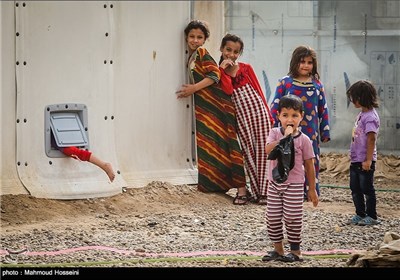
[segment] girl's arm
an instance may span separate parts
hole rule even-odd
[[[259,94],[267,108],[268,108],[264,93],[259,83],[259,81],[254,71],[253,67],[249,64],[247,64],[248,75],[250,79],[251,83],[254,88]]]
[[[278,140],[274,141],[270,143],[267,144],[265,148],[266,154],[268,155],[275,147],[279,142],[281,140]]]
[[[312,201],[314,207],[318,206],[318,196],[316,190],[315,168],[313,158],[305,160],[304,161],[304,166],[309,188],[307,193],[308,197],[308,201]]]
[[[327,104],[326,100],[325,95],[324,85],[323,87],[322,83],[318,82],[320,92],[318,102],[318,115],[320,126],[319,124],[320,138],[322,142],[326,142],[330,141],[330,136],[329,117]]]
[[[233,88],[231,76],[225,73],[224,69],[220,67],[221,77],[220,81],[220,85],[222,89],[226,94],[231,95],[232,95],[233,91]]]
[[[204,79],[199,82],[195,84],[185,84],[175,93],[178,93],[177,98],[182,98],[187,97],[202,89],[207,87],[215,83],[216,82],[212,79],[208,77],[205,77]]]
[[[371,131],[367,133],[367,146],[366,159],[363,163],[362,161],[362,169],[368,171],[370,170],[372,162],[373,154],[375,148],[376,142],[376,133],[375,133]]]
[[[280,79],[275,91],[275,94],[270,107],[270,111],[274,121],[274,127],[278,127],[279,121],[277,117],[278,109],[279,102],[280,98],[286,94],[286,85],[290,83],[291,82],[287,79],[283,78],[281,79]]]
[[[275,147],[279,142],[280,140],[279,141],[280,136],[278,136],[279,134],[282,135],[281,133],[277,134],[277,131],[274,129],[272,129],[268,135],[267,138],[267,143],[265,147],[266,154],[269,155],[269,154]]]
[[[275,147],[280,141],[280,140],[293,133],[293,127],[291,126],[287,126],[285,130],[284,134],[280,139],[271,141],[272,142],[267,143],[266,148],[265,146],[266,152],[266,154],[269,154]],[[275,137],[276,133],[271,131],[270,136],[268,136],[267,142],[270,138],[271,135],[271,137]],[[275,134],[272,134],[273,133]],[[281,133],[280,134],[281,136]]]
[[[221,74],[218,66],[214,60],[205,48],[200,47],[196,50],[197,54],[196,62],[194,63],[195,71],[200,73],[203,78],[195,84],[184,84],[177,92],[177,98],[182,98],[187,97],[207,87],[219,82]]]

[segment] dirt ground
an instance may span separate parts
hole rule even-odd
[[[342,186],[349,187],[349,167],[350,163],[347,155],[332,153],[321,154],[320,177],[320,184],[325,185]],[[400,189],[400,157],[393,155],[378,155],[375,174],[375,185],[376,189]]]
[[[68,201],[35,198],[28,195],[5,195],[1,196],[1,226],[15,227],[22,231],[25,227],[29,228],[30,224],[45,223],[51,223],[51,219],[62,220],[74,220],[75,223],[81,223],[83,227],[88,226],[86,219],[76,220],[77,216],[82,217],[81,213],[90,212],[99,213],[111,211],[116,214],[121,214],[134,211],[138,215],[146,215],[150,212],[158,212],[168,211],[168,209],[178,207],[173,201],[187,199],[187,203],[191,203],[198,202],[199,199],[205,199],[204,203],[214,204],[221,200],[221,196],[182,196],[178,193],[172,193],[167,191],[158,193],[149,193],[144,191],[137,193],[135,197],[128,196],[123,193],[112,197],[98,199],[99,204],[93,199]],[[348,187],[349,161],[346,155],[331,153],[321,155],[320,185]],[[375,175],[376,189],[391,189],[400,190],[400,158],[392,155],[387,156],[379,156]],[[328,207],[330,211],[343,211],[342,206],[333,204],[325,204],[319,207]],[[145,202],[155,200],[155,199],[161,203],[153,205],[151,210]],[[352,205],[349,205],[349,212],[353,211]]]
[[[199,199],[204,199],[204,203],[209,202],[211,205],[221,200],[221,196],[199,196],[191,195],[183,196],[178,193],[169,192],[167,190],[164,192],[154,193],[145,191],[136,193],[135,198],[123,193],[109,198],[68,201],[35,198],[28,195],[5,195],[1,196],[1,226],[15,227],[22,231],[25,227],[29,228],[30,224],[45,223],[51,223],[51,219],[62,220],[74,220],[75,223],[81,223],[82,227],[89,226],[86,220],[76,220],[77,216],[82,217],[81,214],[86,212],[99,213],[110,211],[119,215],[124,213],[133,211],[138,215],[146,215],[150,212],[159,212],[168,211],[169,208],[173,208],[180,207],[173,202],[178,200],[183,203],[182,199],[186,199],[188,203],[197,203]],[[320,185],[348,187],[349,161],[346,155],[331,153],[321,155]],[[375,176],[375,185],[377,189],[391,189],[400,190],[400,158],[396,156],[390,155],[388,156],[379,156]],[[328,207],[330,211],[338,212],[343,211],[343,206],[333,203],[321,205],[319,207]],[[155,205],[151,204],[152,210],[145,202],[155,200],[161,202]],[[354,211],[350,203],[348,211]]]
[[[133,215],[137,217],[145,217],[165,213],[177,213],[186,211],[182,205],[202,205],[206,207],[216,207],[216,205],[231,204],[233,192],[229,191],[228,195],[214,194],[201,194],[193,188],[182,187],[171,190],[166,183],[154,182],[145,188],[135,189],[133,193],[129,188],[122,193],[113,197],[78,200],[58,200],[34,198],[28,195],[1,195],[1,232],[11,232],[26,233],[39,228],[54,228],[54,224],[72,224],[77,225],[81,228],[90,230],[93,226],[93,215],[100,216],[105,219],[115,220],[115,216],[126,217]],[[346,155],[329,153],[321,155],[321,165],[320,182],[321,186],[338,187],[348,187],[349,162]],[[379,156],[375,176],[375,183],[377,190],[391,190],[400,191],[400,157],[391,156]],[[350,196],[348,203],[338,203],[334,201],[325,201],[317,207],[331,213],[347,213],[351,215],[354,211]],[[390,204],[380,205],[379,211],[381,215],[389,218],[399,216],[399,208],[393,209]],[[152,188],[155,184],[158,188]]]

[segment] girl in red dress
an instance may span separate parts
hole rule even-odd
[[[222,40],[220,48],[221,54],[220,64],[221,74],[221,88],[227,93],[232,95],[232,100],[235,106],[238,129],[238,134],[244,156],[247,173],[250,179],[250,197],[241,197],[235,202],[242,203],[246,200],[253,200],[261,204],[266,204],[268,178],[267,155],[265,151],[266,139],[273,125],[273,120],[263,92],[251,64],[236,61],[243,52],[244,44],[241,38],[232,34],[226,34]]]

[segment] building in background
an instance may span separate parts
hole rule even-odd
[[[399,154],[400,147],[400,88],[400,1],[384,1],[226,1],[225,18],[226,32],[235,33],[243,38],[245,47],[242,59],[252,64],[256,70],[259,78],[263,81],[267,98],[271,102],[278,79],[287,74],[292,51],[300,44],[310,45],[318,52],[319,72],[325,87],[330,113],[332,141],[320,147],[324,150],[347,152],[352,128],[357,110],[350,106],[346,96],[346,90],[350,84],[360,79],[368,79],[375,83],[380,99],[380,107],[378,111],[381,117],[381,129],[378,141],[379,152]]]

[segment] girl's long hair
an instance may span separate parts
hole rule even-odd
[[[290,63],[289,71],[288,75],[294,77],[298,77],[299,75],[298,69],[301,62],[305,57],[311,57],[313,62],[313,68],[311,73],[309,74],[313,77],[318,80],[320,79],[320,76],[318,72],[317,54],[316,54],[315,50],[308,46],[301,45],[296,48],[293,52],[292,57]]]

